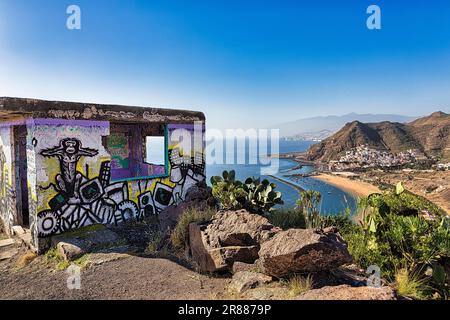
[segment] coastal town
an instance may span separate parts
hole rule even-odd
[[[410,149],[403,152],[395,153],[383,150],[372,149],[367,145],[362,145],[347,151],[337,160],[330,160],[329,165],[330,171],[356,170],[374,168],[387,168],[400,167],[416,163],[420,161],[427,160],[427,157],[419,151]]]
[[[300,173],[286,174],[285,177],[311,177],[342,189],[358,197],[380,192],[388,186],[392,186],[401,181],[408,190],[429,200],[441,207],[444,211],[450,214],[450,163],[447,157],[437,157],[428,155],[416,149],[409,149],[396,153],[374,148],[365,144],[342,151],[336,158],[322,162],[309,160],[306,152],[293,152],[280,155],[281,158],[295,161],[300,164],[294,169],[304,166],[313,166],[315,170],[307,173]]]

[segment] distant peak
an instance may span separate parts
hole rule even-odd
[[[352,125],[362,125],[363,123],[357,120],[353,120],[355,121],[352,121],[346,124],[349,125],[351,126]]]
[[[432,112],[431,117],[438,117],[447,116],[447,114],[441,111],[438,111],[433,113]]]

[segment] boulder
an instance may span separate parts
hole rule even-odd
[[[295,299],[300,300],[396,300],[396,294],[394,290],[388,286],[376,287],[363,286],[357,287],[352,287],[348,285],[341,285],[337,286],[328,286],[317,289],[310,290],[302,294]]]
[[[279,278],[287,276],[294,273],[306,273],[332,270],[346,263],[350,263],[352,259],[347,249],[347,245],[340,236],[335,228],[330,228],[324,230],[302,229],[292,229],[278,233],[271,239],[263,243],[259,252],[258,265],[263,273]]]
[[[232,281],[230,285],[229,284],[229,289],[238,293],[241,293],[247,290],[255,288],[263,284],[266,284],[272,282],[272,277],[266,275],[261,273],[246,271],[239,271],[233,275]]]
[[[0,240],[0,248],[3,248],[13,246],[15,244],[15,240],[12,238],[6,238],[8,239]]]
[[[15,247],[13,247],[6,250],[2,250],[0,253],[0,261],[11,259],[13,257],[14,257],[17,253],[18,255],[19,249]]]
[[[275,234],[282,230],[269,223],[268,219],[260,215],[252,214],[245,210],[239,210],[237,211],[221,211],[216,214],[212,223],[208,225],[205,231],[207,241],[210,246],[217,248],[217,247],[232,246],[241,246],[258,245],[269,239]]]
[[[192,258],[197,265],[199,271],[207,272],[224,271],[230,271],[236,261],[251,264],[258,258],[258,252],[260,248],[260,244],[267,240],[276,233],[279,229],[270,224],[266,218],[243,210],[238,211],[226,211],[218,212],[211,221],[199,224],[194,222],[189,225],[189,246]]]
[[[79,258],[85,254],[96,250],[114,246],[121,241],[118,234],[100,225],[89,226],[78,229],[76,229],[66,233],[54,236],[51,239],[51,246],[56,248],[59,254],[67,261],[72,261]]]
[[[216,268],[225,271],[225,270],[229,271],[236,260],[237,261],[248,263],[252,263],[257,259],[258,255],[259,247],[257,246],[226,246],[228,247],[223,247],[212,249],[209,252],[212,258],[215,263]]]
[[[68,261],[73,261],[79,258],[85,254],[89,249],[87,248],[89,248],[85,242],[81,242],[71,241],[71,243],[67,242],[61,242],[58,242],[56,247],[59,255],[65,260]]]
[[[205,201],[210,204],[212,200],[215,200],[212,194],[212,188],[208,186],[207,185],[205,181],[201,181],[187,190],[184,202],[200,202]]]
[[[191,223],[189,226],[189,243],[191,255],[199,271],[204,272],[210,272],[229,271],[236,260],[248,263],[253,263],[258,257],[259,246],[231,246],[214,248],[209,246],[206,241],[204,232],[208,223],[199,224],[197,223]]]
[[[178,205],[173,205],[168,207],[161,211],[158,217],[159,227],[159,228],[162,232],[166,232],[174,229],[178,221],[180,216],[188,209],[189,209],[189,205],[186,203],[182,203]]]
[[[11,228],[14,235],[21,235],[26,233],[24,229],[19,225],[14,225],[16,226],[12,226],[12,228]]]

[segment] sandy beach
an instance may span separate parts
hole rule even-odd
[[[380,189],[377,187],[368,183],[339,176],[321,173],[321,174],[312,177],[312,178],[320,180],[329,184],[333,185],[354,195],[358,197],[371,195],[369,194],[380,192]]]

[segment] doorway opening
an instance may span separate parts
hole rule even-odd
[[[14,127],[14,149],[15,159],[16,193],[16,204],[18,223],[22,226],[28,228],[30,223],[29,214],[28,184],[27,173],[27,129],[25,125]]]

